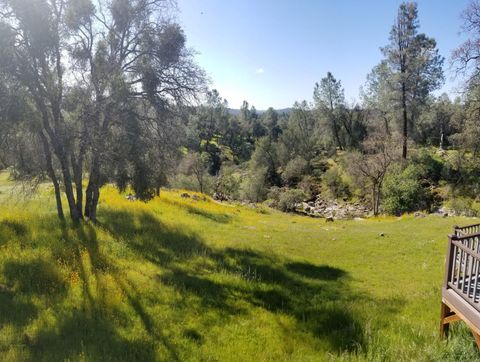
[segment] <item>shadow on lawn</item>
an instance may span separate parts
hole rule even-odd
[[[200,314],[212,310],[224,316],[251,312],[245,303],[276,313],[286,314],[294,317],[300,328],[329,343],[333,351],[337,352],[358,350],[364,350],[368,348],[362,324],[355,316],[354,308],[358,302],[369,300],[369,296],[353,291],[350,285],[350,277],[344,270],[324,265],[315,265],[304,262],[293,262],[252,250],[231,248],[221,249],[214,249],[206,245],[198,236],[179,229],[172,229],[163,224],[151,214],[146,212],[135,215],[123,211],[103,210],[102,215],[104,228],[117,238],[123,238],[134,251],[149,261],[162,267],[164,271],[158,276],[161,282],[176,289],[181,295],[194,297],[188,299],[189,304],[185,308],[187,313],[194,309]],[[392,315],[400,308],[401,303],[385,300],[381,309],[388,305]],[[212,276],[223,272],[230,276],[229,281],[220,281]],[[201,340],[202,336],[197,331],[195,340]]]
[[[240,314],[255,313],[248,305],[274,313],[291,316],[297,322],[297,328],[329,344],[333,353],[369,349],[362,322],[355,315],[355,303],[370,301],[368,296],[354,291],[350,285],[350,276],[343,270],[324,265],[315,265],[305,262],[296,262],[251,250],[231,248],[215,249],[208,246],[195,234],[164,225],[153,214],[146,212],[132,213],[107,209],[101,210],[101,228],[107,231],[117,240],[122,240],[135,255],[160,267],[158,276],[159,288],[170,287],[176,290],[186,303],[180,302],[174,307],[199,316],[218,314],[222,324],[222,318]],[[55,317],[58,323],[52,328],[44,328],[26,346],[31,352],[32,360],[46,359],[55,360],[75,359],[82,355],[91,360],[156,360],[159,345],[167,360],[180,360],[180,353],[165,332],[168,326],[158,324],[145,303],[145,296],[149,291],[140,290],[114,262],[100,251],[97,238],[97,228],[87,224],[68,226],[62,231],[67,247],[56,252],[79,277],[82,286],[83,304],[63,309],[60,302],[55,308]],[[3,274],[19,295],[0,293],[0,310],[6,313],[8,308],[17,311],[16,324],[22,327],[39,313],[35,306],[21,302],[31,296],[47,299],[46,289],[65,300],[67,287],[54,265],[46,266],[42,260],[21,264],[12,262],[4,265]],[[131,316],[125,314],[125,308],[117,310],[106,302],[105,289],[101,281],[105,274],[112,278],[124,297],[129,309],[140,321],[148,337],[126,338]],[[197,344],[203,343],[204,338],[199,331],[186,328],[182,335]],[[394,315],[402,303],[392,303],[387,310]],[[0,317],[0,325],[12,321],[7,317]],[[205,319],[206,329],[213,323]],[[85,265],[86,258],[91,265]]]

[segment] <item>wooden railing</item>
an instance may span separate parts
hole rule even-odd
[[[471,233],[478,225],[473,226],[468,226],[464,228],[454,228],[455,233],[449,236],[449,243],[446,266],[444,285],[444,289],[452,289],[474,308],[480,312],[480,280],[479,276],[480,270],[480,233]]]
[[[479,350],[480,348],[480,235],[480,224],[476,224],[463,227],[454,226],[454,233],[449,236],[448,250],[446,259],[446,263],[444,283],[442,290],[442,297],[440,327],[440,333],[441,339],[448,334],[449,326],[452,322],[463,320],[471,330]]]
[[[469,225],[462,227],[458,226],[454,226],[454,234],[458,236],[462,236],[471,235],[475,234],[480,233],[480,223],[476,224]]]

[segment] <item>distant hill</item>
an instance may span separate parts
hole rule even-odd
[[[276,109],[275,111],[279,114],[287,114],[287,115],[291,112],[292,108],[285,108],[281,109]],[[232,115],[236,116],[240,114],[240,109],[238,109],[228,108],[228,112]],[[266,110],[257,110],[257,112],[259,115],[263,114]]]

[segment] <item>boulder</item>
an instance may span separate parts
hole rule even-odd
[[[214,200],[219,201],[228,201],[228,197],[226,195],[221,192],[214,192],[212,196]]]

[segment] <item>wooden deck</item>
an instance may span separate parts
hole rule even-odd
[[[442,291],[442,300],[440,330],[440,334],[441,338],[445,337],[448,333],[449,324],[462,319],[471,329],[478,347],[480,348],[480,223],[463,227],[454,226],[454,232],[449,237],[448,249],[446,259],[445,276]]]

